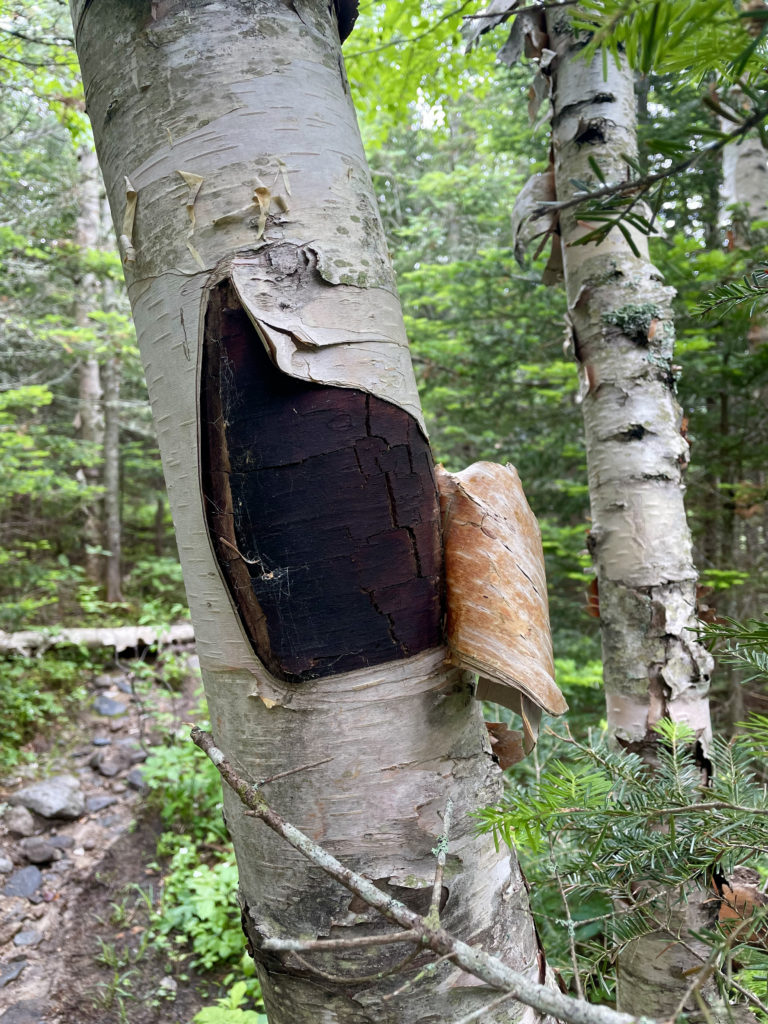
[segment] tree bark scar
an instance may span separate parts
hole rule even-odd
[[[202,481],[208,530],[217,559],[256,654],[275,677],[294,682],[350,671],[417,654],[442,643],[443,581],[439,508],[430,449],[413,418],[402,409],[359,390],[308,383],[283,374],[272,362],[228,281],[212,292],[206,315],[201,397]]]

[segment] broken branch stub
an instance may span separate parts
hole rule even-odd
[[[568,708],[555,680],[542,545],[539,526],[527,502],[515,468],[480,461],[456,475],[436,467],[443,525],[446,581],[446,639],[453,664],[480,675],[476,698],[500,703],[519,714],[523,720],[526,752],[534,746],[541,710],[557,716]]]

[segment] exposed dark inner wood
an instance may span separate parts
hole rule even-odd
[[[285,375],[275,367],[228,281],[211,293],[206,319],[202,393],[202,479],[208,527],[219,564],[257,655],[274,675],[292,682],[321,677],[411,656],[442,643],[442,555],[437,494],[430,449],[413,418],[400,408],[357,390],[311,384]]]

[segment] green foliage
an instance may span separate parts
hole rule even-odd
[[[174,853],[165,877],[160,908],[153,920],[153,929],[156,941],[161,941],[173,933],[175,944],[191,948],[194,966],[210,969],[218,965],[239,960],[242,955],[244,942],[236,896],[238,880],[236,864],[232,855],[209,864],[200,862],[201,851],[194,846],[180,845]]]
[[[239,981],[233,985],[226,997],[219,999],[216,1006],[203,1008],[193,1019],[192,1024],[269,1024],[266,1015],[255,1011],[242,1008],[247,999],[246,982]]]
[[[210,761],[201,755],[185,734],[177,739],[171,737],[170,745],[154,748],[142,769],[143,779],[149,790],[146,803],[159,812],[164,823],[178,834],[185,834],[194,844],[227,839],[228,835],[222,816],[221,784],[218,773]]]
[[[702,625],[701,634],[705,641],[724,644],[718,653],[720,663],[738,665],[750,669],[752,674],[742,682],[749,682],[756,677],[768,681],[768,621],[751,619],[744,622],[739,622],[727,617],[716,623]],[[764,746],[768,750],[768,733],[763,734],[760,730],[768,721],[760,716],[754,716],[751,720],[750,732],[753,737],[759,735]]]
[[[587,57],[598,47],[603,47],[617,62],[621,51],[632,66],[642,74],[655,72],[683,74],[695,81],[716,71],[719,76],[732,81],[744,75],[754,78],[762,72],[766,50],[764,21],[752,37],[744,30],[754,22],[763,21],[764,15],[739,10],[730,0],[580,0],[576,20],[577,25],[593,33],[592,42],[587,50]]]
[[[244,942],[236,898],[237,870],[222,816],[221,783],[216,769],[188,738],[186,734],[170,745],[155,749],[143,766],[143,777],[150,791],[145,799],[147,806],[158,811],[163,821],[172,831],[166,832],[159,841],[158,854],[171,857],[165,875],[161,902],[152,922],[154,941],[166,948],[192,953],[194,965],[206,969],[237,961],[242,957]],[[205,716],[203,707],[196,709],[195,717]]]
[[[717,313],[721,315],[728,314],[735,306],[746,302],[750,303],[748,315],[751,319],[759,308],[763,313],[765,304],[761,301],[768,292],[768,266],[762,266],[744,275],[741,280],[721,282],[697,304],[695,312],[701,315]]]
[[[3,709],[3,742],[0,746],[0,771],[6,771],[28,757],[23,748],[36,734],[69,717],[74,709],[86,699],[86,691],[81,683],[87,662],[87,653],[66,656],[48,654],[45,658],[21,657],[0,657],[0,705]]]
[[[701,761],[697,757],[688,727],[663,720],[656,728],[659,738],[653,768],[637,754],[608,749],[601,740],[583,745],[567,734],[558,738],[555,753],[538,774],[509,785],[502,804],[478,812],[478,830],[517,847],[522,856],[549,959],[568,975],[574,970],[568,934],[572,937],[580,971],[585,973],[592,996],[605,999],[613,989],[612,965],[619,950],[628,942],[658,928],[658,920],[669,915],[668,893],[692,886],[710,890],[714,878],[729,875],[737,864],[763,863],[768,848],[768,801],[761,772],[768,750],[768,719],[756,718],[744,734],[731,741],[716,739],[710,752],[713,774],[705,785]],[[705,937],[719,957],[718,964],[740,957],[746,946],[746,937],[715,931]],[[768,967],[768,955],[751,952],[750,959]],[[754,630],[755,643],[763,644],[763,629]]]

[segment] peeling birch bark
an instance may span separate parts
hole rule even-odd
[[[434,625],[441,606],[437,499],[394,280],[344,74],[336,26],[326,1],[185,0],[149,7],[112,0],[72,0],[72,11],[88,106],[118,236],[125,235],[124,268],[152,403],[216,743],[254,780],[296,770],[269,785],[273,803],[328,850],[415,909],[428,906],[434,870],[433,847],[449,797],[455,809],[443,882],[444,924],[534,979],[543,980],[543,966],[518,865],[488,839],[476,839],[468,811],[499,799],[500,777],[471,687],[449,662]],[[487,1004],[491,990],[446,962],[395,1003],[382,1003],[382,995],[403,985],[403,975],[353,981],[395,967],[403,950],[371,947],[311,963],[348,981],[323,979],[294,954],[264,950],[267,939],[366,936],[388,926],[251,818],[230,792],[224,809],[238,860],[244,925],[257,962],[271,1024],[308,1021],[403,1024],[449,1021]],[[375,578],[360,601],[359,566],[324,563],[326,538],[303,533],[314,512],[334,502],[349,533],[365,490],[364,534],[349,542]],[[292,638],[309,628],[313,594],[322,605],[323,632],[292,657]],[[488,1021],[535,1021],[538,1015],[512,1002],[487,1015]],[[405,589],[420,619],[415,637],[398,601],[386,605],[392,587]],[[307,508],[283,503],[299,480]],[[335,614],[348,630],[342,652],[331,627]],[[292,525],[301,557],[289,560],[286,541]],[[301,569],[319,554],[320,585]],[[326,480],[308,464],[333,455]],[[336,570],[348,577],[345,594],[334,592]],[[267,407],[277,418],[257,422]],[[276,392],[260,387],[269,376]]]
[[[560,213],[573,352],[579,367],[586,440],[592,524],[589,540],[598,580],[609,727],[618,741],[635,750],[654,743],[650,728],[663,716],[692,726],[705,753],[711,736],[707,694],[713,659],[696,641],[695,588],[697,575],[692,562],[691,541],[684,510],[682,474],[687,462],[688,446],[680,432],[682,414],[675,395],[674,330],[670,307],[672,293],[648,258],[646,237],[635,237],[640,256],[635,256],[621,234],[614,230],[601,245],[575,246],[574,242],[588,230],[573,207]],[[573,178],[591,179],[590,157],[597,160],[607,180],[620,180],[627,172],[621,153],[636,153],[634,92],[631,72],[609,60],[606,81],[599,55],[590,65],[577,57],[581,44],[571,33],[566,13],[549,15],[550,44],[559,56],[553,66],[553,136],[557,197],[562,201],[574,195]]]
[[[543,552],[539,526],[528,504],[515,468],[481,461],[454,475],[438,466],[438,481],[443,519],[447,594],[446,638],[454,665],[479,674],[477,697],[504,705],[519,714],[523,722],[526,753],[535,745],[542,710],[557,716],[568,708],[555,681]]]
[[[649,260],[646,237],[635,234],[636,255],[619,231],[612,231],[599,246],[574,244],[590,227],[573,207],[560,213],[571,338],[580,373],[592,520],[589,543],[597,574],[609,732],[623,747],[643,753],[652,763],[656,737],[650,730],[662,717],[686,723],[693,729],[705,757],[711,736],[707,694],[713,659],[696,640],[695,590],[697,577],[683,502],[682,474],[687,462],[687,443],[680,433],[682,414],[675,396],[674,329],[670,306],[673,293]],[[572,179],[591,180],[590,158],[597,161],[607,181],[622,179],[627,170],[621,154],[636,155],[635,102],[632,72],[609,59],[604,73],[600,53],[589,64],[578,56],[584,41],[573,34],[567,13],[548,11],[549,44],[557,55],[550,65],[552,84],[552,131],[557,199],[568,200],[576,191]],[[717,911],[705,894],[671,892],[657,912],[658,930],[631,943],[619,957],[617,1000],[621,1009],[665,1017],[674,1012],[690,984],[690,974],[706,959],[706,947],[689,933],[711,923]],[[701,987],[709,1001],[713,996],[711,981]]]

